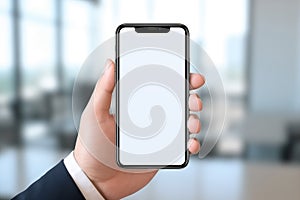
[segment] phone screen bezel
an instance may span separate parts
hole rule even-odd
[[[116,96],[116,161],[118,166],[124,168],[133,169],[131,168],[139,169],[137,168],[144,169],[175,169],[182,168],[186,167],[189,161],[189,152],[187,146],[187,142],[189,138],[189,135],[187,127],[187,120],[189,116],[188,104],[189,90],[189,83],[185,82],[185,139],[185,158],[183,163],[179,165],[125,165],[120,162],[120,154],[119,150],[120,142],[120,130],[118,125],[119,123],[119,88],[118,84],[119,80],[119,67],[120,63],[119,59],[120,51],[120,33],[123,28],[145,28],[149,27],[160,28],[182,28],[185,33],[185,80],[189,80],[190,69],[189,65],[190,53],[189,30],[185,25],[178,23],[125,23],[127,24],[122,24],[117,27],[116,32],[116,42],[115,51],[116,55],[115,59],[116,67],[115,74]]]

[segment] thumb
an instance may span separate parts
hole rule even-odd
[[[94,105],[95,112],[97,116],[99,121],[104,121],[109,116],[110,116],[109,110],[111,103],[112,94],[115,84],[114,75],[114,71],[115,65],[113,61],[109,59],[106,62],[105,66],[105,70],[103,76],[98,81],[95,87],[93,95]]]

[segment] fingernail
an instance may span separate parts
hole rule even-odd
[[[198,98],[196,94],[192,94],[189,99],[189,101],[190,109],[194,111],[198,111],[202,108],[200,108],[200,104]]]
[[[199,132],[200,130],[199,131],[200,127],[200,123],[199,119],[191,115],[188,121],[188,127],[190,131],[190,132],[195,133]]]
[[[190,148],[192,146],[195,141],[193,138],[191,138],[188,140],[187,147]]]

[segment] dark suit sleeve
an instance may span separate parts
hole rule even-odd
[[[70,175],[69,174],[62,160],[60,163],[59,163],[38,180],[31,185],[24,191],[13,198],[13,200],[20,200],[27,199],[34,200],[41,199],[45,200],[60,199],[85,200],[83,196]]]

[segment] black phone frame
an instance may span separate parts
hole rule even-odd
[[[116,57],[115,58],[116,67],[115,74],[116,98],[116,162],[119,167],[129,169],[180,169],[185,167],[188,165],[190,156],[189,151],[187,147],[187,142],[189,138],[189,134],[187,126],[187,122],[189,115],[188,103],[189,93],[189,85],[186,80],[185,85],[185,133],[186,137],[185,138],[185,161],[180,165],[125,165],[120,162],[120,146],[119,137],[120,133],[119,124],[119,65],[120,63],[119,58],[120,54],[119,50],[120,38],[120,31],[124,28],[157,28],[158,31],[173,28],[182,28],[185,32],[185,79],[189,81],[190,67],[190,48],[189,29],[184,24],[178,23],[125,23],[118,26],[115,33],[116,34],[115,53]],[[152,34],[153,29],[148,29]]]

